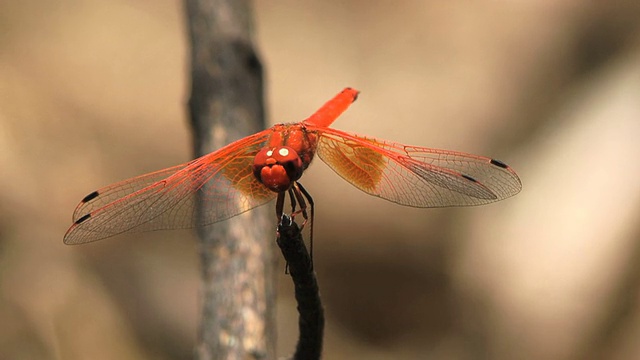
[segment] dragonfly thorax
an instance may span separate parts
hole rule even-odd
[[[255,177],[268,188],[275,192],[282,192],[288,190],[296,180],[300,178],[304,169],[303,161],[295,150],[287,146],[281,146],[279,147],[268,147],[264,148],[257,153],[254,159],[253,172]]]

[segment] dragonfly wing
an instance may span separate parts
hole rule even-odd
[[[155,230],[189,228],[208,225],[231,217],[272,200],[276,195],[256,180],[252,172],[253,158],[263,145],[269,135],[269,129],[261,132],[238,141],[211,153],[187,163],[120,182],[87,195],[77,207],[73,216],[74,223],[64,236],[64,243],[69,244],[79,244],[98,240],[126,232],[135,232]],[[196,201],[199,196],[206,205],[201,212],[197,214]]]
[[[360,189],[370,194],[404,205],[416,207],[437,207],[478,205],[500,200],[517,194],[521,188],[521,183],[516,173],[508,166],[500,161],[485,157],[450,151],[404,145],[396,143],[364,137],[329,128],[315,128],[320,135],[317,150],[318,156],[343,178]]]
[[[187,163],[146,174],[126,180],[104,187],[89,194],[77,205],[72,216],[72,221],[75,222],[80,218],[108,204],[144,188],[158,181],[165,179],[189,165],[189,163]]]

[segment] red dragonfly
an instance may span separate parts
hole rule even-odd
[[[423,208],[487,204],[513,196],[521,190],[521,182],[512,168],[499,160],[457,152],[406,145],[353,134],[330,128],[334,120],[356,100],[359,91],[347,87],[303,122],[277,125],[239,140],[218,150],[187,163],[125,180],[90,193],[82,200],[73,213],[73,224],[64,236],[64,244],[77,244],[90,242],[129,232],[186,228],[209,225],[237,215],[277,198],[276,213],[280,220],[283,211],[286,194],[290,195],[293,214],[301,213],[307,221],[305,197],[311,206],[311,221],[313,221],[313,201],[298,181],[316,154],[344,179],[366,193],[403,205]],[[197,213],[195,204],[198,197],[208,204],[206,210]],[[296,200],[301,208],[295,212]]]

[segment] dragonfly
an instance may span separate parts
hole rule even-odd
[[[241,139],[201,157],[183,164],[139,176],[110,185],[92,192],[83,198],[75,209],[72,218],[73,223],[64,236],[64,244],[79,244],[92,242],[125,233],[167,229],[180,229],[207,226],[235,216],[276,199],[276,215],[279,220],[283,216],[287,194],[291,202],[292,215],[301,214],[304,218],[303,227],[308,219],[308,208],[313,228],[314,202],[307,190],[300,184],[299,180],[316,155],[345,180],[366,193],[402,205],[421,208],[481,205],[505,199],[518,193],[522,186],[519,177],[511,167],[496,159],[459,152],[408,145],[340,131],[329,126],[358,98],[359,92],[352,88],[345,88],[309,117],[301,122],[280,124]],[[197,201],[205,202],[206,207],[197,207]]]

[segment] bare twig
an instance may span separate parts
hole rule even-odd
[[[269,240],[272,231],[267,220],[266,209],[257,209],[241,216],[200,230],[203,286],[202,315],[196,354],[197,359],[249,358],[259,359],[275,357],[273,258]],[[263,87],[262,68],[251,39],[251,15],[250,2],[243,0],[185,0],[191,51],[191,92],[189,107],[194,136],[194,149],[196,156],[201,156],[235,140],[264,128]],[[200,199],[199,209],[207,208],[207,204]]]
[[[299,317],[299,338],[293,358],[297,360],[311,360],[320,358],[322,351],[324,320],[323,310],[319,294],[319,290],[312,264],[312,260],[305,246],[299,227],[289,216],[284,214],[278,228],[278,237],[277,242],[288,265],[288,269],[294,282],[296,300],[298,305]]]

